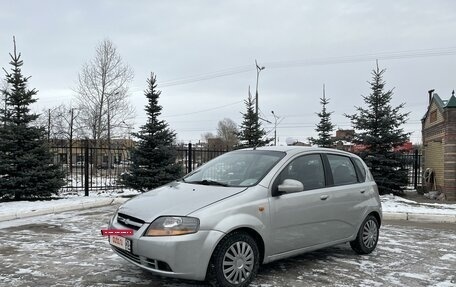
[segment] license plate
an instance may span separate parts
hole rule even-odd
[[[110,235],[109,238],[109,243],[112,245],[124,250],[131,252],[131,240],[120,236],[114,235]]]

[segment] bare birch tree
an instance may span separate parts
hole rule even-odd
[[[133,80],[133,71],[128,65],[124,63],[115,46],[110,40],[103,40],[97,48],[94,59],[84,65],[78,76],[78,84],[76,89],[77,95],[77,100],[78,116],[76,120],[77,125],[86,137],[92,138],[98,142],[101,139],[109,139],[118,135],[133,125],[134,109],[128,100],[128,84]]]
[[[222,139],[226,146],[230,149],[234,147],[239,144],[238,131],[236,123],[232,120],[228,118],[224,118],[224,119],[218,122],[217,133],[218,137]]]

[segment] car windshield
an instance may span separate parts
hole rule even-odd
[[[285,152],[273,151],[245,150],[240,151],[235,151],[224,154],[212,160],[189,174],[182,179],[186,182],[191,183],[209,185],[229,186],[236,187],[244,187],[256,185],[272,168],[279,160],[285,156]]]

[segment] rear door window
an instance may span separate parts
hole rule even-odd
[[[327,156],[330,166],[332,172],[334,185],[338,186],[339,185],[345,185],[357,183],[358,179],[355,167],[349,157],[340,155],[328,154]]]
[[[366,178],[366,172],[365,168],[360,159],[356,158],[352,158],[357,168],[358,174],[359,183],[360,182],[365,182]]]

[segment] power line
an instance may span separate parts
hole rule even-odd
[[[392,60],[444,56],[456,55],[456,47],[449,47],[445,48],[434,48],[414,50],[408,50],[393,52],[383,52],[346,56],[326,57],[313,59],[277,61],[263,63],[270,69],[296,68],[299,67],[352,63],[379,60]],[[243,73],[256,70],[250,65],[244,65],[242,66],[228,68],[212,72],[209,72],[161,82],[159,86],[162,87],[166,87],[182,85],[222,77]],[[52,99],[47,99],[42,97],[37,100],[42,103],[44,102],[55,101]],[[134,88],[131,92],[133,93],[142,92],[142,89]]]
[[[435,48],[415,50],[408,50],[393,52],[383,52],[346,56],[327,57],[312,59],[265,62],[264,65],[271,69],[287,68],[311,66],[338,64],[362,62],[377,60],[393,60],[430,57],[456,55],[456,47],[448,47],[446,48]],[[165,87],[181,85],[227,76],[253,71],[256,69],[250,65],[244,65],[236,67],[224,69],[218,71],[205,73],[197,75],[184,77],[179,79],[165,81],[160,84],[160,87]]]
[[[450,47],[448,48],[436,48],[432,49],[410,50],[394,52],[386,52],[374,53],[350,56],[342,56],[323,58],[300,60],[280,61],[267,63],[268,67],[275,68],[284,68],[305,66],[324,65],[333,64],[352,63],[369,61],[376,60],[392,60],[427,57],[455,55],[456,53],[456,47]]]
[[[248,72],[252,70],[253,70],[250,66],[250,65],[246,66],[241,66],[233,68],[230,68],[218,71],[201,74],[200,75],[190,76],[184,78],[173,80],[165,81],[160,84],[160,87],[164,87],[180,85],[196,82],[210,79],[222,77],[236,74]]]
[[[183,116],[196,114],[206,112],[213,111],[219,109],[221,109],[226,107],[235,105],[240,103],[243,101],[237,101],[232,103],[224,105],[211,108],[198,111],[186,113],[180,114],[168,115],[164,115],[162,116],[166,118],[173,117],[178,117]]]

